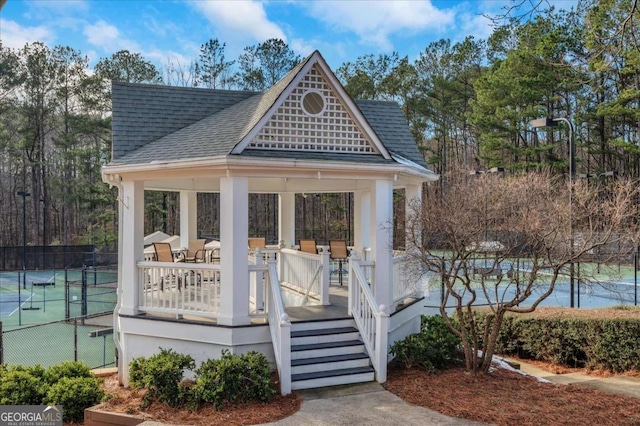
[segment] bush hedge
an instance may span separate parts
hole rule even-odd
[[[101,381],[92,374],[88,366],[80,362],[72,361],[53,366],[45,369],[39,365],[28,367],[17,365],[0,365],[0,405],[63,405],[63,420],[77,422],[82,421],[84,410],[100,402],[104,396],[104,391],[100,385]]]
[[[441,316],[429,316],[421,315],[421,329],[420,333],[407,336],[404,340],[398,341],[393,344],[390,349],[395,361],[407,368],[418,367],[429,371],[444,369],[454,364],[460,359],[462,355],[460,338],[451,331]]]
[[[156,400],[174,407],[186,405],[193,409],[211,403],[217,410],[228,404],[253,401],[267,402],[276,392],[272,384],[269,362],[263,354],[252,351],[243,355],[230,354],[228,350],[223,350],[221,358],[204,361],[195,372],[194,381],[184,381],[184,370],[194,370],[194,361],[190,356],[179,354],[173,351],[160,348],[160,353],[147,358],[143,357],[134,359],[130,364],[130,382],[133,388],[147,389],[142,409]]]
[[[253,401],[266,402],[276,393],[271,381],[271,371],[268,360],[263,354],[253,351],[240,355],[231,355],[228,350],[223,350],[221,359],[211,359],[203,362],[196,372],[195,384],[191,388],[194,403],[198,406],[206,404],[213,404],[217,410],[228,404]]]
[[[143,389],[147,389],[148,391],[143,402],[143,408],[149,405],[155,400],[173,407],[177,407],[182,405],[186,402],[182,383],[185,370],[192,370],[196,367],[192,356],[180,354],[170,349],[164,349],[160,348],[160,353],[154,355],[148,358],[142,357],[133,359],[130,364],[130,383],[133,388]]]
[[[541,360],[571,367],[582,367],[613,372],[640,370],[640,319],[623,318],[570,316],[565,314],[541,317],[510,314],[505,317],[497,343],[496,352],[508,355],[517,355],[523,358]],[[479,310],[476,314],[479,320],[483,321],[486,313]]]

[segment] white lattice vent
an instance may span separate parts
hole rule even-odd
[[[310,151],[318,152],[375,154],[379,153],[372,143],[363,133],[327,84],[322,76],[314,66],[287,98],[250,144],[248,148],[264,150]]]

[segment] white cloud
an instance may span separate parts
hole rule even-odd
[[[494,25],[490,19],[480,14],[472,14],[464,13],[459,15],[459,19],[461,22],[461,31],[458,32],[458,37],[452,41],[462,41],[465,37],[470,35],[477,39],[486,39],[493,33]]]
[[[140,50],[139,45],[135,42],[122,37],[118,28],[102,20],[98,20],[95,24],[89,24],[85,25],[83,32],[87,39],[88,43],[100,48],[109,53],[113,53],[117,51],[125,49],[134,52],[139,52]]]
[[[286,36],[280,27],[268,19],[262,3],[257,1],[192,1],[191,3],[195,9],[201,12],[217,30],[228,33],[236,37],[240,36],[244,36],[260,43],[271,38],[279,38],[286,42]]]
[[[55,36],[51,29],[45,26],[24,27],[13,21],[5,20],[0,21],[0,39],[4,47],[8,47],[16,49],[22,48],[25,44],[40,41],[48,45],[52,44],[55,38]]]
[[[404,32],[416,33],[427,31],[443,31],[449,26],[453,24],[455,15],[452,10],[440,10],[434,7],[430,1],[399,1],[333,1],[301,2],[300,5],[305,6],[316,19],[324,22],[336,30],[355,33],[363,43],[377,45],[383,50],[389,50],[393,48],[388,38],[393,34],[400,34]]]

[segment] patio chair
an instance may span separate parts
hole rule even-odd
[[[317,245],[316,246],[316,241],[311,239],[300,239],[299,242],[299,250],[302,252],[313,254],[318,254]]]
[[[255,238],[250,238],[248,239],[248,243],[249,249],[264,248],[266,248],[266,238],[262,237],[257,237]]]
[[[160,262],[172,262],[181,261],[175,259],[173,253],[171,245],[168,243],[152,243],[155,251],[155,261]],[[170,272],[167,273],[162,273],[160,279],[159,286],[161,291],[163,291],[165,282],[171,283],[176,281],[179,291],[181,287],[181,277],[177,276]]]
[[[343,281],[343,272],[347,272],[343,270],[343,262],[348,260],[349,254],[346,242],[345,240],[336,240],[332,241],[329,241],[330,259],[338,262],[338,266],[339,282],[342,287]],[[333,271],[330,273],[334,273],[337,271]]]
[[[155,252],[155,261],[160,262],[174,262],[175,260],[172,249],[171,245],[169,243],[155,242],[154,241],[153,245]]]
[[[197,263],[201,262],[205,262],[205,257],[206,253],[205,246],[205,239],[198,239],[189,241],[189,246],[187,250],[182,253],[182,260],[185,262]]]

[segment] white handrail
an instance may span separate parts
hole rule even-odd
[[[287,312],[285,312],[277,273],[275,260],[269,259],[268,264],[268,305],[267,309],[270,329],[274,351],[275,358],[278,370],[282,396],[291,393],[291,325]]]
[[[387,368],[387,348],[389,324],[389,316],[384,305],[378,306],[357,258],[352,256],[349,260],[349,314],[353,316],[376,373],[376,380],[380,383],[386,382]]]

